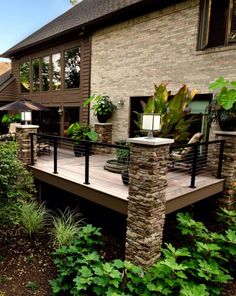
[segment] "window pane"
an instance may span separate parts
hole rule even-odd
[[[80,50],[79,48],[76,48],[72,49],[65,51],[65,88],[69,89],[70,88],[79,88],[80,86]]]
[[[32,77],[33,91],[36,92],[34,91],[39,91],[40,89],[39,71],[39,59],[36,59],[32,61]]]
[[[49,90],[50,82],[49,74],[50,72],[50,61],[49,56],[47,56],[42,58],[42,91],[47,91]]]
[[[236,42],[236,0],[234,0],[233,3],[232,17],[231,26],[231,30],[229,40],[233,42]]]
[[[29,92],[30,90],[30,64],[29,62],[25,62],[20,64],[20,89],[22,93]]]
[[[52,86],[53,90],[61,90],[61,54],[59,53],[57,53],[52,55]]]
[[[225,44],[227,29],[228,14],[229,8],[229,0],[223,0],[225,1],[217,0],[213,0],[212,2],[211,9],[210,26],[208,47],[212,47],[221,46]]]

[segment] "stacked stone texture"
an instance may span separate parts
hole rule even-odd
[[[112,142],[112,124],[110,123],[104,123],[106,124],[101,123],[97,123],[96,125],[95,123],[95,131],[97,132],[98,136],[98,142],[103,143],[111,144]],[[104,154],[112,152],[110,151],[112,150],[108,147],[105,147],[97,145],[93,148],[95,154]]]
[[[167,171],[167,157],[169,150],[169,145],[155,147],[142,145],[131,145],[130,152],[130,157],[129,176],[130,180],[129,189],[128,212],[127,223],[126,248],[126,259],[145,268],[151,265],[156,261],[160,254],[160,248],[162,241],[162,235],[165,217],[165,206],[166,202],[165,193],[165,189],[167,186],[167,181],[166,177]]]
[[[215,134],[216,139],[224,139],[225,141],[223,160],[222,172],[222,176],[225,180],[224,186],[223,197],[224,198],[220,199],[220,204],[227,207],[232,208],[235,203],[235,193],[234,189],[236,185],[236,132],[223,132],[217,133],[216,131],[216,136]],[[218,160],[218,156],[216,153],[214,158]]]
[[[17,152],[17,158],[21,161],[26,165],[29,165],[31,162],[31,152],[30,133],[37,133],[37,128],[33,128],[33,127],[28,128],[16,127],[16,141],[18,145]],[[34,159],[36,162],[37,154],[37,150],[36,148],[37,144],[37,140],[35,136],[34,139]]]

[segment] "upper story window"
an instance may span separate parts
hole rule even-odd
[[[64,55],[60,52],[55,53],[45,56],[39,58],[33,59],[29,62],[25,62],[21,63],[19,67],[20,77],[20,84],[21,82],[20,90],[22,93],[31,91],[33,92],[44,91],[60,91],[64,86],[64,89],[71,89],[80,88],[81,53],[79,47],[70,49],[64,51]],[[31,69],[29,68],[31,63]]]
[[[39,61],[41,60],[37,59],[33,59],[35,60],[32,60],[32,87],[34,92],[39,91],[40,89],[40,80],[39,75],[40,71],[39,66]]]
[[[66,89],[75,88],[79,88],[80,84],[80,50],[79,48],[76,48],[72,49],[65,51],[65,57],[64,55],[65,61],[65,82],[64,86]]]
[[[61,90],[61,54],[59,53],[57,53],[52,55],[52,89],[55,90]]]
[[[29,62],[25,62],[20,64],[20,89],[22,93],[26,93],[30,91],[30,64]]]
[[[41,59],[41,77],[42,91],[49,91],[50,87],[50,57],[48,56],[46,56]]]
[[[203,49],[221,46],[226,46],[231,43],[236,42],[236,0],[202,0],[201,5],[201,16],[200,20],[199,41],[199,49],[203,50]]]

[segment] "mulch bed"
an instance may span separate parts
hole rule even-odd
[[[47,234],[41,234],[34,239],[30,239],[21,233],[20,229],[16,226],[12,227],[7,227],[1,228],[0,233],[0,292],[4,292],[3,296],[25,296],[32,295],[47,296],[51,295],[51,288],[49,282],[56,274],[56,269],[52,261],[51,253],[53,252],[53,248],[52,243]]]

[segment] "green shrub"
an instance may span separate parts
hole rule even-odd
[[[34,181],[32,175],[16,157],[16,142],[1,142],[0,145],[0,197],[4,198],[9,200],[10,199],[15,201],[20,198],[25,200],[29,200],[35,192]]]
[[[19,223],[23,228],[27,235],[31,236],[30,237],[34,234],[39,233],[44,227],[46,223],[46,220],[48,216],[48,211],[45,206],[44,204],[39,205],[36,201],[32,201],[30,202],[22,203],[19,208]]]
[[[90,225],[81,228],[79,233],[70,246],[64,246],[56,250],[54,254],[54,262],[58,269],[58,274],[57,278],[51,281],[53,295],[76,295],[85,296],[89,295],[126,296],[157,296],[161,295],[200,296],[209,296],[220,295],[220,284],[225,283],[231,280],[230,271],[230,266],[235,265],[236,245],[236,231],[229,227],[221,233],[210,232],[203,223],[197,222],[191,218],[189,214],[178,214],[177,219],[179,223],[179,228],[186,239],[181,241],[186,242],[182,247],[176,248],[170,244],[166,244],[162,251],[162,256],[155,264],[145,271],[131,263],[127,261],[115,260],[107,263],[97,250],[97,244],[101,244],[101,235],[100,230],[95,228]],[[224,211],[225,219],[226,222],[234,214]]]
[[[51,231],[52,234],[54,239],[55,244],[59,247],[63,246],[64,245],[69,245],[72,241],[75,236],[79,231],[79,228],[82,222],[81,218],[78,222],[79,215],[74,212],[69,211],[68,207],[64,212],[59,211],[59,216],[52,216],[52,223],[53,227]]]

